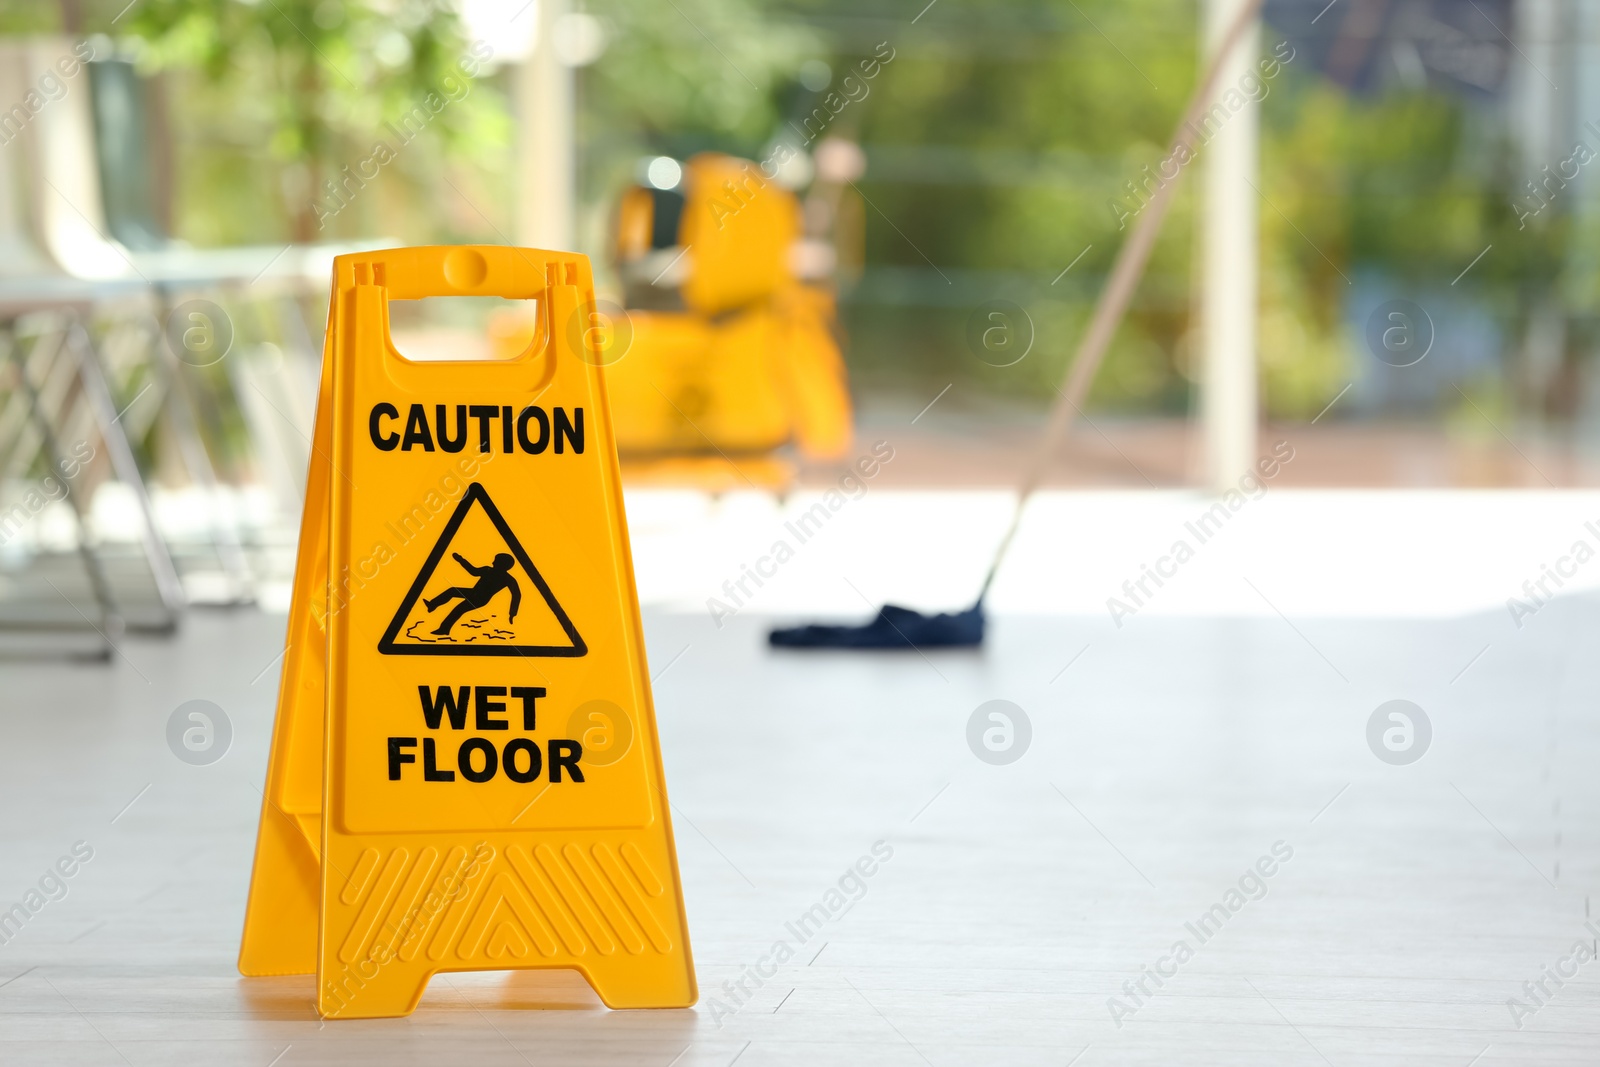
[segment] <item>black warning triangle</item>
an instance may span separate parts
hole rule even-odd
[[[378,645],[379,653],[389,655],[579,657],[587,655],[587,646],[552,591],[480,483],[471,483],[445,526]],[[454,623],[465,611],[486,606],[501,589],[517,587],[510,567],[499,568],[508,577],[498,577],[490,565],[469,571],[480,579],[471,590],[450,587],[434,599],[455,604],[440,626],[446,631],[440,638],[406,643],[401,632],[475,503],[479,505],[515,561],[532,583],[569,643],[565,644],[534,644],[518,641],[513,631],[476,629],[472,636],[454,636]],[[463,634],[472,621],[463,620]],[[436,609],[427,601],[423,602],[430,612]]]

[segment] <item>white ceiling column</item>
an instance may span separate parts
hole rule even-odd
[[[567,11],[567,0],[534,0],[537,10],[537,31],[532,52],[517,67],[514,90],[518,120],[516,232],[522,246],[571,251],[574,241],[576,151],[575,146],[574,71],[562,55],[557,28]]]
[[[1256,66],[1259,50],[1259,22],[1255,23],[1224,62],[1213,101],[1228,113],[1219,121],[1203,126],[1207,137],[1199,151],[1202,173],[1200,282],[1202,374],[1201,399],[1204,486],[1219,491],[1234,486],[1255,463],[1259,413],[1256,347],[1258,300],[1258,206],[1257,202],[1259,102],[1248,99],[1238,111],[1228,111],[1223,101]],[[1203,10],[1205,47],[1210,55],[1244,6],[1246,0],[1206,0]]]

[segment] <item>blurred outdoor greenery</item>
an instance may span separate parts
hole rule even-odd
[[[886,0],[682,0],[661,4],[598,0],[583,7],[605,27],[605,51],[577,72],[581,248],[603,264],[614,197],[645,155],[721,149],[758,159],[821,99],[800,75],[824,63],[833,78],[885,42],[895,57],[828,131],[861,142],[870,167],[858,186],[866,222],[864,269],[841,280],[842,318],[856,391],[924,398],[952,381],[1004,403],[1045,404],[1059,380],[1123,235],[1109,202],[1161,158],[1198,73],[1197,6],[1192,0],[942,0],[922,13]],[[151,76],[165,111],[172,235],[200,246],[384,235],[406,243],[509,240],[514,122],[509,69],[493,58],[499,35],[474,43],[452,5],[416,0],[84,0],[47,4],[0,0],[0,32],[104,34]],[[1270,80],[1262,108],[1260,353],[1267,415],[1310,419],[1364,370],[1358,294],[1442,294],[1472,311],[1496,359],[1447,379],[1456,388],[1408,401],[1420,414],[1447,415],[1472,402],[1542,420],[1568,418],[1600,288],[1592,217],[1563,202],[1522,228],[1513,205],[1526,178],[1503,118],[1477,101],[1427,85],[1352,95],[1299,55]],[[1182,414],[1192,406],[1198,167],[1189,167],[1136,300],[1092,396],[1097,409],[1129,415]],[[371,154],[386,125],[432,91],[451,101],[345,211],[319,218],[323,184]],[[1029,357],[1012,367],[988,367],[967,348],[966,324],[976,305],[999,298],[1027,308],[1038,338]],[[1519,366],[1531,319],[1541,312],[1565,323],[1559,373],[1534,379]],[[534,14],[509,6],[507,34]],[[1262,29],[1263,56],[1281,39],[1270,24]],[[461,59],[490,54],[463,82]],[[1452,283],[1487,245],[1494,251]]]

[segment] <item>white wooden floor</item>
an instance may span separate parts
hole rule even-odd
[[[717,631],[705,615],[650,614],[646,621],[702,1000],[692,1012],[610,1012],[569,975],[441,976],[408,1020],[320,1023],[309,978],[242,980],[234,966],[282,641],[282,617],[251,612],[194,614],[176,641],[126,639],[112,666],[11,665],[0,668],[0,911],[11,906],[80,840],[94,855],[0,952],[0,1064],[240,1064],[678,1064],[1130,1065],[1593,1064],[1600,1060],[1600,963],[1588,962],[1560,988],[1543,975],[1600,925],[1600,667],[1600,600],[1558,599],[1525,631],[1510,631],[1504,611],[1444,620],[1146,617],[1118,632],[1100,616],[1002,616],[982,653],[773,655],[762,642],[764,620],[742,614]],[[164,740],[170,711],[191,698],[221,705],[235,728],[231,752],[210,767],[180,763]],[[1431,749],[1409,767],[1381,763],[1365,740],[1372,710],[1395,697],[1415,701],[1433,722]],[[966,742],[970,714],[992,698],[1016,702],[1033,724],[1030,750],[1008,766],[980,762]],[[819,902],[874,845],[893,854],[850,891],[859,898],[803,943],[785,925]],[[1187,929],[1278,844],[1293,853],[1205,944]],[[741,1004],[725,988],[786,938],[795,954]],[[1193,953],[1159,989],[1145,974],[1181,939]],[[1537,1009],[1518,1030],[1506,1001],[1514,997]],[[1523,987],[1542,978],[1550,994],[1541,1008]],[[1123,992],[1142,978],[1152,997]],[[1131,1012],[1114,1023],[1109,997]]]

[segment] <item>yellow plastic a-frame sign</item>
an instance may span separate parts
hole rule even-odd
[[[560,967],[578,969],[610,1007],[688,1007],[697,997],[644,653],[616,457],[594,331],[581,329],[595,308],[589,265],[582,255],[475,245],[391,250],[337,258],[281,688],[239,963],[246,976],[317,973],[317,1008],[326,1017],[383,1017],[411,1012],[434,972]],[[396,353],[388,333],[388,300],[483,294],[537,301],[539,328],[528,351],[506,361],[414,362]]]

